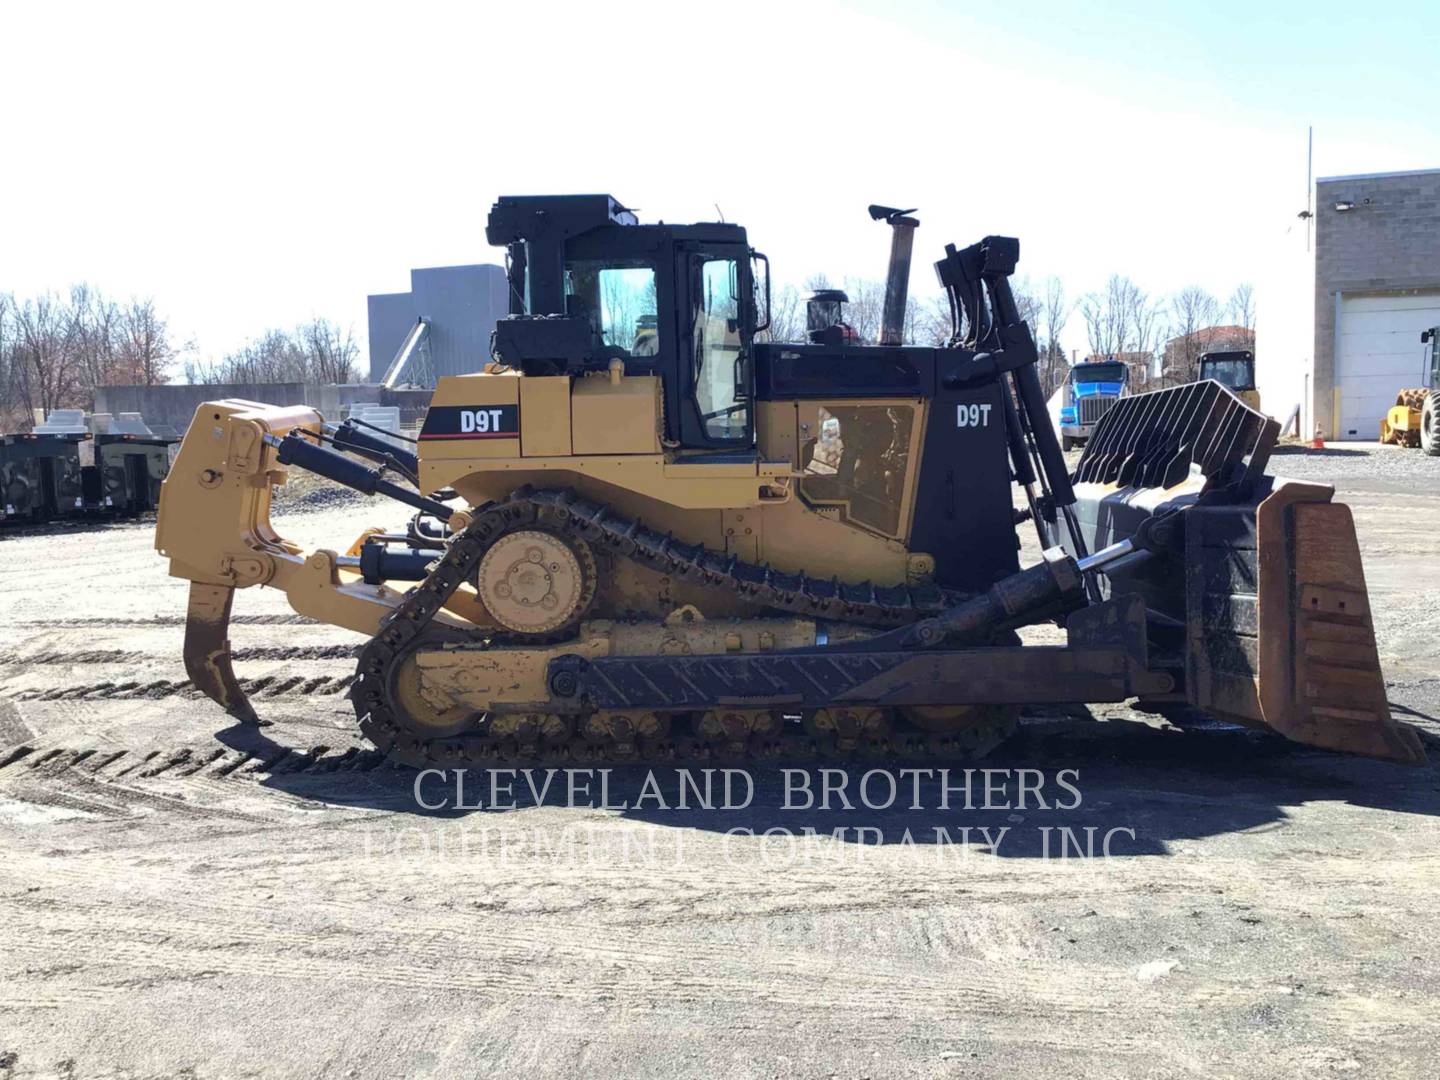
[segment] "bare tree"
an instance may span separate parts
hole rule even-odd
[[[1249,283],[1242,283],[1237,285],[1231,295],[1228,305],[1229,316],[1236,324],[1252,331],[1255,325],[1255,304],[1253,286]]]
[[[1020,317],[1030,325],[1035,333],[1043,314],[1043,299],[1027,275],[1011,281],[1011,289]]]
[[[68,316],[70,340],[76,352],[77,377],[81,386],[92,393],[94,387],[115,382],[117,307],[85,282],[71,287]]]
[[[781,342],[800,342],[804,340],[806,327],[805,308],[801,291],[793,285],[787,285],[772,295],[769,329],[764,332],[767,340]]]
[[[1166,345],[1164,355],[1164,370],[1166,377],[1179,382],[1189,382],[1195,379],[1198,368],[1198,358],[1209,346],[1208,336],[1204,332],[1214,327],[1221,314],[1221,306],[1214,296],[1201,287],[1192,285],[1177,293],[1171,303],[1172,324],[1171,331],[1174,335]]]
[[[52,292],[14,306],[14,315],[18,341],[19,399],[27,413],[39,408],[46,413],[66,404],[76,396],[78,351],[74,335],[74,325],[67,305]]]
[[[1046,280],[1037,318],[1036,337],[1040,355],[1040,374],[1043,388],[1048,396],[1064,380],[1068,365],[1064,348],[1060,341],[1060,336],[1074,307],[1067,299],[1064,285],[1060,278],[1052,275]]]
[[[845,310],[845,321],[854,329],[862,344],[871,344],[878,340],[882,322],[885,290],[883,283],[866,279],[846,279],[844,286],[849,301]]]
[[[152,387],[167,380],[176,351],[169,338],[167,321],[158,315],[153,300],[132,299],[128,306],[118,313],[118,340],[116,344],[119,366],[128,382]]]
[[[310,375],[315,381],[328,384],[342,384],[354,382],[358,378],[357,360],[360,353],[350,330],[344,330],[325,319],[316,318],[298,329],[297,334],[306,349]]]
[[[1085,321],[1090,354],[1093,358],[1113,358],[1124,361],[1130,368],[1134,383],[1143,384],[1148,380],[1153,356],[1162,339],[1166,308],[1158,299],[1153,298],[1126,276],[1111,274],[1103,292],[1089,294],[1080,302],[1080,310]]]
[[[912,293],[907,300],[907,307],[904,339],[906,343],[932,347],[944,346],[951,337],[953,330],[949,300],[944,293],[934,294],[919,298]]]
[[[153,300],[134,300],[123,309],[86,282],[71,287],[67,298],[54,292],[21,301],[7,295],[0,304],[0,411],[8,427],[29,421],[37,410],[44,415],[57,408],[93,408],[96,387],[140,381],[151,385],[164,379],[168,359],[173,355],[164,320],[157,315]]]
[[[236,351],[226,354],[219,363],[202,371],[200,381],[211,383],[228,383],[249,384],[294,381],[304,381],[304,368],[303,355],[289,334],[283,330],[271,329],[245,344]]]
[[[1158,298],[1152,298],[1136,287],[1130,297],[1130,340],[1132,348],[1127,358],[1131,371],[1131,381],[1137,388],[1145,385],[1151,378],[1151,363],[1155,353],[1163,343],[1166,312],[1165,304]]]
[[[1094,357],[1118,356],[1129,350],[1133,325],[1133,310],[1138,289],[1128,277],[1111,274],[1102,293],[1090,293],[1080,301],[1080,310],[1086,324],[1090,355]]]
[[[317,318],[290,331],[271,328],[214,364],[186,363],[185,375],[190,382],[205,384],[248,384],[294,382],[353,382],[357,377],[358,348],[351,333],[324,319]]]
[[[14,302],[10,294],[0,294],[0,431],[12,431],[18,428],[23,418],[18,397],[17,348],[17,337],[13,316]]]

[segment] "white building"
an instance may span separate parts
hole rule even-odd
[[[1377,439],[1380,422],[1401,388],[1423,386],[1425,350],[1420,341],[1421,330],[1440,325],[1440,169],[1321,178],[1316,183],[1313,221],[1298,216],[1272,241],[1258,299],[1257,338],[1257,383],[1265,410],[1283,421],[1299,404],[1301,434],[1308,437],[1318,430],[1326,439]]]

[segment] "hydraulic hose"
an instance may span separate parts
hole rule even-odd
[[[265,442],[277,450],[277,458],[282,465],[295,465],[368,495],[381,494],[447,521],[452,516],[452,508],[443,503],[384,479],[384,467],[371,469],[343,454],[300,437],[297,429],[281,439],[271,435],[265,435]]]

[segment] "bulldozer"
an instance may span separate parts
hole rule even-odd
[[[1023,706],[1130,701],[1160,715],[1203,713],[1311,745],[1413,764],[1426,759],[1418,733],[1389,715],[1352,516],[1325,485],[1278,480],[1264,471],[1278,426],[1212,381],[1121,399],[1098,424],[1073,474],[1067,471],[1037,376],[1035,342],[1010,289],[1020,243],[1001,235],[945,250],[934,267],[951,305],[951,334],[936,348],[902,343],[915,219],[909,211],[871,207],[892,234],[879,341],[861,342],[836,296],[819,297],[801,341],[773,341],[769,263],[738,223],[646,224],[610,195],[500,197],[488,214],[487,240],[506,251],[510,313],[496,323],[484,371],[440,378],[416,439],[400,446],[353,420],[333,425],[312,409],[222,399],[199,407],[163,487],[155,543],[174,575],[191,581],[183,658],[192,683],[242,723],[260,722],[234,672],[227,631],[236,590],[262,585],[284,591],[297,613],[363,635],[350,698],[361,733],[400,765],[462,767],[494,762],[944,760],[978,757],[1010,736]],[[272,491],[297,467],[394,504],[404,524],[366,530],[345,548],[307,550],[281,536],[269,518]],[[1042,555],[1022,567],[1019,529],[1033,529]]]
[[[1423,375],[1426,387],[1401,389],[1397,394],[1396,401],[1381,422],[1379,442],[1412,448],[1420,447],[1428,456],[1440,456],[1440,327],[1433,327],[1422,332],[1420,339],[1422,345],[1429,345]]]

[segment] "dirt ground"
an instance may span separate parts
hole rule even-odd
[[[796,776],[762,771],[709,809],[677,809],[680,777],[625,769],[585,779],[590,795],[567,800],[562,776],[537,806],[524,777],[510,778],[517,810],[479,774],[458,809],[452,788],[422,780],[419,794],[448,808],[427,813],[416,803],[416,774],[384,765],[360,747],[345,694],[357,638],[291,615],[282,595],[249,589],[236,600],[237,670],[271,728],[242,730],[188,687],[180,660],[185,592],[152,549],[152,524],[9,532],[0,545],[0,1076],[466,1075],[520,1070],[539,1075],[714,1076],[1159,1076],[1432,1075],[1440,1029],[1440,772],[1344,758],[1233,730],[1161,731],[1119,708],[1039,714],[972,779],[967,810],[962,776],[908,778],[887,808],[884,776],[861,792],[858,771],[829,808],[805,807]],[[1273,472],[1335,480],[1355,513],[1394,712],[1419,724],[1440,762],[1440,460],[1367,446],[1277,455]],[[392,524],[382,505],[318,495],[293,500],[276,521],[296,541],[344,547],[365,524]]]

